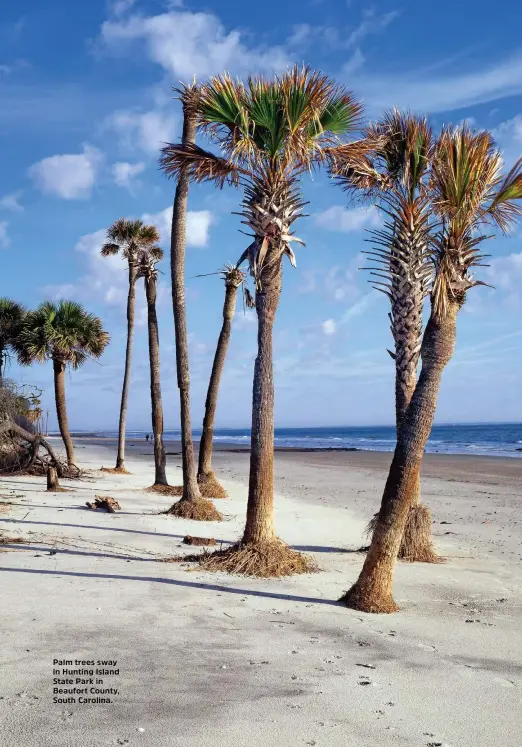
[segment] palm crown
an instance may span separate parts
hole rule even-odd
[[[27,310],[24,306],[7,298],[0,298],[0,356],[5,356],[7,348],[17,349],[18,339]],[[0,371],[1,373],[3,360],[0,357]]]
[[[75,369],[82,365],[87,358],[100,358],[109,341],[109,334],[103,330],[102,322],[98,317],[85,311],[81,305],[75,302],[62,300],[57,304],[50,302],[44,302],[35,310],[27,314],[21,336],[20,363],[27,365],[34,361],[41,362],[51,359],[65,364],[69,363]]]
[[[357,128],[362,107],[347,90],[334,84],[329,78],[306,68],[296,68],[270,80],[261,77],[249,78],[246,84],[225,74],[214,78],[200,87],[193,86],[182,89],[179,94],[186,110],[190,106],[196,113],[198,130],[219,146],[222,156],[193,145],[168,145],[162,150],[161,167],[168,175],[177,176],[186,172],[195,182],[210,181],[221,187],[227,182],[244,188],[242,217],[253,233],[254,240],[245,254],[249,258],[251,271],[259,285],[262,270],[270,263],[279,261],[284,253],[296,262],[289,243],[300,240],[290,230],[293,222],[301,215],[304,204],[296,183],[300,174],[334,158],[341,149],[355,161],[361,158],[367,147],[358,143],[345,143],[343,138]]]
[[[445,313],[449,300],[462,305],[467,289],[477,285],[485,285],[482,281],[474,280],[471,270],[474,266],[481,266],[486,255],[481,254],[480,245],[488,237],[479,232],[487,225],[497,226],[502,232],[507,232],[518,216],[522,214],[522,157],[506,176],[502,175],[502,156],[489,132],[473,132],[466,126],[444,128],[438,141],[431,174],[430,187],[432,203],[442,222],[441,229],[436,236],[434,252],[436,275],[432,293],[434,311],[439,316]]]
[[[138,264],[146,253],[160,260],[163,256],[163,252],[159,246],[160,236],[156,226],[144,224],[142,220],[130,220],[121,217],[108,229],[107,234],[108,241],[102,246],[101,251],[102,256],[109,256],[121,253],[123,257],[133,264]]]

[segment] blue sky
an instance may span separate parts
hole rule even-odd
[[[226,69],[235,74],[273,71],[299,61],[318,67],[349,86],[364,103],[370,119],[392,104],[429,114],[435,126],[467,119],[475,126],[493,130],[510,166],[522,153],[522,49],[519,32],[521,13],[515,0],[501,2],[494,13],[473,2],[440,0],[436,10],[411,0],[368,3],[357,0],[293,0],[241,4],[216,0],[212,4],[155,0],[92,0],[84,4],[63,0],[27,0],[23,4],[7,1],[0,8],[0,147],[2,168],[0,172],[0,293],[34,306],[45,298],[76,298],[103,318],[113,341],[99,364],[91,363],[68,377],[69,419],[73,428],[115,428],[117,421],[125,342],[125,270],[120,260],[98,257],[106,227],[119,216],[146,217],[160,226],[165,248],[174,186],[157,171],[159,144],[180,138],[180,110],[170,90],[180,80],[200,79]],[[371,289],[359,268],[366,237],[378,216],[360,205],[347,205],[345,196],[322,175],[303,183],[311,214],[300,222],[298,233],[307,243],[297,251],[298,268],[285,267],[283,293],[275,331],[276,424],[285,426],[393,423],[393,365],[385,349],[391,346],[385,298]],[[522,420],[522,226],[518,226],[509,237],[488,242],[491,264],[481,277],[496,287],[473,289],[459,320],[457,351],[443,378],[437,422]],[[237,193],[201,185],[191,188],[187,258],[187,287],[194,427],[201,423],[206,386],[220,324],[223,287],[218,277],[194,278],[195,274],[211,272],[242,254],[245,237],[238,232]],[[256,328],[254,316],[238,306],[217,417],[219,426],[248,426]],[[159,303],[166,426],[179,427],[172,316],[167,263],[163,263]],[[140,285],[129,428],[149,428],[148,362],[143,290]],[[49,364],[11,372],[12,377],[43,386],[53,425],[52,370]]]

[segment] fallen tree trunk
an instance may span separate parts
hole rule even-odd
[[[39,457],[39,451],[40,447],[44,448],[47,452],[49,459],[50,465],[56,469],[58,477],[64,477],[64,468],[48,441],[41,436],[33,434],[26,430],[9,418],[0,423],[0,434],[6,434],[15,436],[29,444],[25,449],[25,456],[27,460],[21,461],[21,457],[16,469],[9,470],[10,474],[14,474],[26,471],[34,466]],[[13,437],[13,450],[20,450],[20,446]]]

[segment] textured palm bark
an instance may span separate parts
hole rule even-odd
[[[215,478],[212,466],[213,435],[215,415],[221,376],[223,371],[231,333],[231,326],[235,311],[238,285],[232,282],[227,282],[223,310],[223,322],[216,349],[206,399],[202,433],[199,452],[198,475],[198,482],[202,483]]]
[[[126,349],[125,366],[120,409],[118,439],[118,447],[116,465],[116,469],[125,469],[125,450],[126,422],[131,371],[133,339],[134,333],[135,307],[135,290],[137,274],[137,268],[134,262],[129,261],[128,271],[129,277],[129,286],[127,304],[127,340]]]
[[[154,436],[155,485],[167,485],[166,468],[166,458],[163,440],[163,417],[159,347],[159,334],[156,307],[156,278],[153,272],[144,278],[147,303],[150,376],[151,406],[152,416],[152,428]]]
[[[60,433],[66,449],[67,461],[69,466],[76,466],[76,462],[73,444],[68,425],[66,408],[65,389],[65,363],[61,360],[53,359],[54,384],[55,394],[55,400],[57,413],[57,417]]]
[[[246,523],[243,539],[243,543],[259,543],[272,541],[276,538],[273,519],[274,491],[274,390],[273,367],[273,326],[281,292],[282,278],[282,268],[280,260],[264,269],[261,279],[261,289],[256,292],[256,309],[258,320],[258,351],[254,367],[249,488]]]
[[[397,444],[385,488],[378,518],[371,545],[358,580],[342,598],[347,606],[366,612],[392,612],[398,609],[392,597],[393,574],[396,560],[409,511],[413,501],[418,474],[425,446],[429,437],[435,413],[442,372],[452,356],[456,337],[456,321],[459,305],[450,301],[445,317],[437,320],[432,313],[424,334],[422,346],[422,368],[416,388],[399,430]]]
[[[183,491],[182,499],[194,502],[201,499],[197,479],[195,455],[191,429],[190,398],[190,379],[188,349],[184,274],[186,238],[186,220],[189,178],[187,169],[180,174],[176,189],[173,210],[171,240],[171,265],[172,295],[175,331],[177,374],[177,380],[180,396],[181,435],[182,453]],[[196,112],[184,103],[184,117],[182,141],[183,146],[195,143],[196,125]]]

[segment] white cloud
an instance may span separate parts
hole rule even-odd
[[[81,154],[67,154],[48,157],[32,165],[29,169],[29,174],[42,192],[60,197],[64,199],[81,199],[89,196],[96,179],[103,157],[101,151],[86,144]]]
[[[520,114],[513,118],[503,122],[494,129],[492,133],[495,139],[502,151],[507,168],[511,168],[512,164],[522,155],[522,115]]]
[[[115,183],[119,186],[128,189],[130,192],[135,184],[135,177],[141,173],[142,173],[145,168],[145,164],[141,162],[139,163],[117,162],[112,167],[112,172]]]
[[[22,194],[21,190],[17,192],[5,195],[0,198],[0,208],[6,210],[14,212],[23,212],[24,208],[19,201]]]
[[[110,4],[109,9],[112,14],[116,16],[120,16],[125,14],[132,9],[136,2],[136,0],[114,0]]]
[[[106,121],[106,125],[118,133],[121,145],[125,148],[133,150],[137,148],[151,153],[159,150],[162,145],[175,139],[177,128],[178,119],[177,115],[162,110],[158,108],[145,112],[138,112],[127,110],[115,111]]]
[[[365,313],[371,305],[375,302],[378,297],[377,291],[371,291],[364,296],[359,300],[346,309],[341,318],[340,323],[345,324],[349,322],[353,319]]]
[[[327,319],[322,324],[322,328],[323,334],[327,336],[331,336],[335,334],[337,326],[335,321],[332,319]]]
[[[235,314],[234,319],[234,326],[236,330],[248,329],[253,328],[257,323],[257,316],[256,312],[252,309],[238,309]]]
[[[292,34],[287,41],[287,45],[300,47],[309,46],[319,43],[330,50],[350,49],[359,46],[366,37],[384,31],[399,15],[399,11],[393,11],[379,15],[374,9],[363,10],[361,22],[354,28],[342,26],[312,25],[305,23],[294,26]]]
[[[366,228],[377,227],[380,223],[378,211],[373,207],[361,207],[349,209],[337,205],[331,207],[315,216],[316,225],[329,231],[352,232],[360,231]]]
[[[385,30],[395,18],[399,15],[399,11],[392,11],[381,15],[377,15],[374,9],[370,9],[363,12],[363,18],[361,22],[348,36],[346,40],[346,46],[350,47],[360,43],[365,37],[371,34],[375,34]]]
[[[8,225],[7,221],[0,221],[0,247],[5,248],[10,245],[10,239],[8,235],[7,230]]]
[[[186,223],[187,237],[187,245],[194,247],[203,247],[207,246],[209,238],[209,229],[214,220],[212,212],[207,210],[200,211],[188,211]],[[145,222],[155,224],[158,228],[160,232],[162,244],[166,244],[170,242],[172,218],[172,207],[169,207],[155,214],[145,214],[141,217]]]
[[[513,309],[522,309],[522,252],[518,252],[502,257],[495,258],[489,261],[489,267],[485,268],[484,273],[484,280],[494,286],[497,292],[495,294],[495,301],[502,299],[507,307]]]
[[[145,44],[149,58],[157,63],[175,79],[191,80],[194,75],[200,78],[226,70],[236,73],[279,70],[290,63],[283,47],[261,47],[250,49],[244,44],[242,33],[237,30],[228,31],[213,13],[172,10],[155,16],[143,16],[135,15],[125,20],[109,20],[102,25],[101,40],[110,52],[125,51],[132,42],[141,42]]]
[[[396,106],[400,109],[411,109],[418,112],[444,112],[493,101],[522,93],[522,54],[519,53],[498,62],[486,64],[481,67],[475,64],[469,72],[448,72],[435,77],[431,74],[435,68],[443,67],[445,63],[432,65],[431,70],[399,72],[388,74],[378,73],[362,75],[358,78],[358,90],[364,92],[364,101],[371,112],[381,112],[383,108]]]

